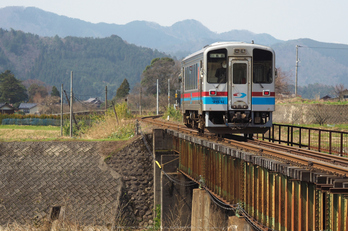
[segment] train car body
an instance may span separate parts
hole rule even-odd
[[[205,47],[201,50],[188,56],[182,60],[181,87],[181,107],[183,115],[183,121],[187,126],[220,134],[239,133],[249,134],[266,132],[272,125],[272,113],[275,109],[275,93],[274,89],[275,71],[275,55],[273,50],[268,47],[254,44],[231,42],[219,42]]]

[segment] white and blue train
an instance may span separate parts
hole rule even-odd
[[[181,87],[181,107],[183,115],[183,121],[186,126],[198,129],[203,132],[205,130],[219,134],[242,133],[250,136],[254,133],[265,133],[272,125],[272,113],[275,109],[275,88],[274,84],[276,71],[275,66],[275,52],[269,47],[254,44],[231,42],[218,42],[205,47],[201,50],[188,56],[182,60]]]

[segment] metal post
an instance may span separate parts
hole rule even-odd
[[[176,100],[176,104],[178,108],[178,103],[177,90],[176,91],[175,96]]]
[[[71,81],[70,86],[71,84],[70,93],[70,137],[74,136],[73,135],[73,125],[72,121],[73,115],[73,71],[71,71]]]
[[[61,113],[60,124],[61,132],[61,136],[63,136],[63,84],[61,84]]]
[[[157,78],[157,116],[159,113],[159,82]]]

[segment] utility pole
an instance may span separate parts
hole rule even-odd
[[[105,115],[107,111],[107,86],[105,86]]]
[[[70,86],[71,84],[70,93],[70,137],[73,137],[73,125],[72,121],[73,115],[73,71],[71,71],[71,81]]]
[[[140,85],[140,101],[139,105],[140,115],[142,115],[142,88]]]
[[[157,116],[159,113],[159,82],[157,78]]]
[[[168,79],[168,110],[170,106],[170,79]]]
[[[61,84],[61,113],[60,124],[61,132],[61,136],[63,136],[63,84]]]
[[[298,56],[298,48],[302,46],[296,45],[296,63],[295,78],[295,97],[297,97],[297,93],[298,79],[298,63],[300,62]]]

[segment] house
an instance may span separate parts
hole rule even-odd
[[[13,114],[15,110],[15,108],[5,102],[6,103],[0,103],[0,114]]]
[[[92,104],[98,107],[99,108],[102,103],[102,101],[101,101],[97,98],[90,98],[87,100],[83,102],[87,104]]]
[[[21,103],[19,106],[19,110],[25,113],[26,114],[37,114],[39,113],[39,109],[37,104],[35,103]]]
[[[320,99],[325,100],[329,100],[333,98],[329,95],[326,95]]]
[[[341,93],[343,99],[348,100],[348,89],[345,89],[345,90],[341,92]]]

